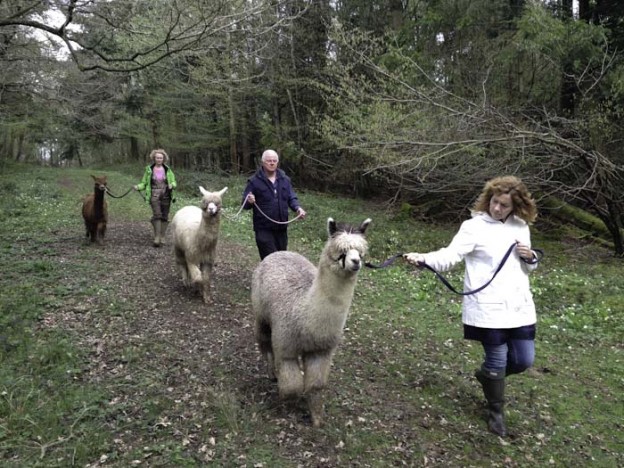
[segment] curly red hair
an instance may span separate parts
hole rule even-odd
[[[534,222],[537,217],[537,209],[535,201],[525,185],[518,177],[512,176],[503,176],[490,179],[485,185],[481,193],[473,206],[474,211],[489,213],[489,206],[491,198],[495,195],[508,194],[511,196],[513,207],[513,213],[528,223]]]
[[[169,157],[167,153],[166,153],[164,149],[156,149],[152,150],[149,156],[150,161],[154,162],[155,155],[158,154],[162,154],[164,158],[164,161],[165,163],[169,161]]]

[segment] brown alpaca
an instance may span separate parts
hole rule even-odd
[[[107,176],[100,176],[98,177],[91,175],[95,182],[94,188],[94,192],[85,196],[82,208],[82,213],[86,228],[86,236],[89,237],[91,242],[96,242],[101,245],[103,242],[106,230],[107,220],[108,216],[107,203],[104,198],[107,184]]]

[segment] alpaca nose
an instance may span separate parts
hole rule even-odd
[[[361,262],[359,258],[356,258],[351,260],[353,270],[359,270],[361,267]]]
[[[210,215],[214,215],[218,212],[218,208],[217,205],[211,202],[212,203],[209,203],[207,207],[207,211]]]

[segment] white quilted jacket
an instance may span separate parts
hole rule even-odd
[[[438,271],[446,271],[461,261],[465,261],[464,291],[476,289],[491,279],[509,247],[517,241],[530,246],[530,233],[528,225],[524,220],[512,215],[503,223],[492,218],[486,213],[478,212],[473,214],[472,219],[463,222],[458,232],[448,246],[437,251],[424,254],[426,263]],[[463,296],[462,319],[464,324],[485,328],[514,328],[537,323],[535,307],[530,289],[528,273],[536,268],[537,264],[525,264],[514,250],[492,283],[482,291],[473,295]]]

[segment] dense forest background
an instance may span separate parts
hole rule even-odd
[[[35,161],[55,165],[143,164],[152,147],[166,148],[174,166],[191,170],[244,174],[252,172],[263,149],[271,146],[281,154],[281,164],[299,185],[364,196],[382,196],[418,217],[463,217],[485,180],[493,176],[513,173],[523,178],[551,215],[573,216],[575,207],[600,218],[618,256],[624,254],[624,158],[621,139],[624,105],[624,2],[613,0],[124,0],[0,0],[0,160]]]

